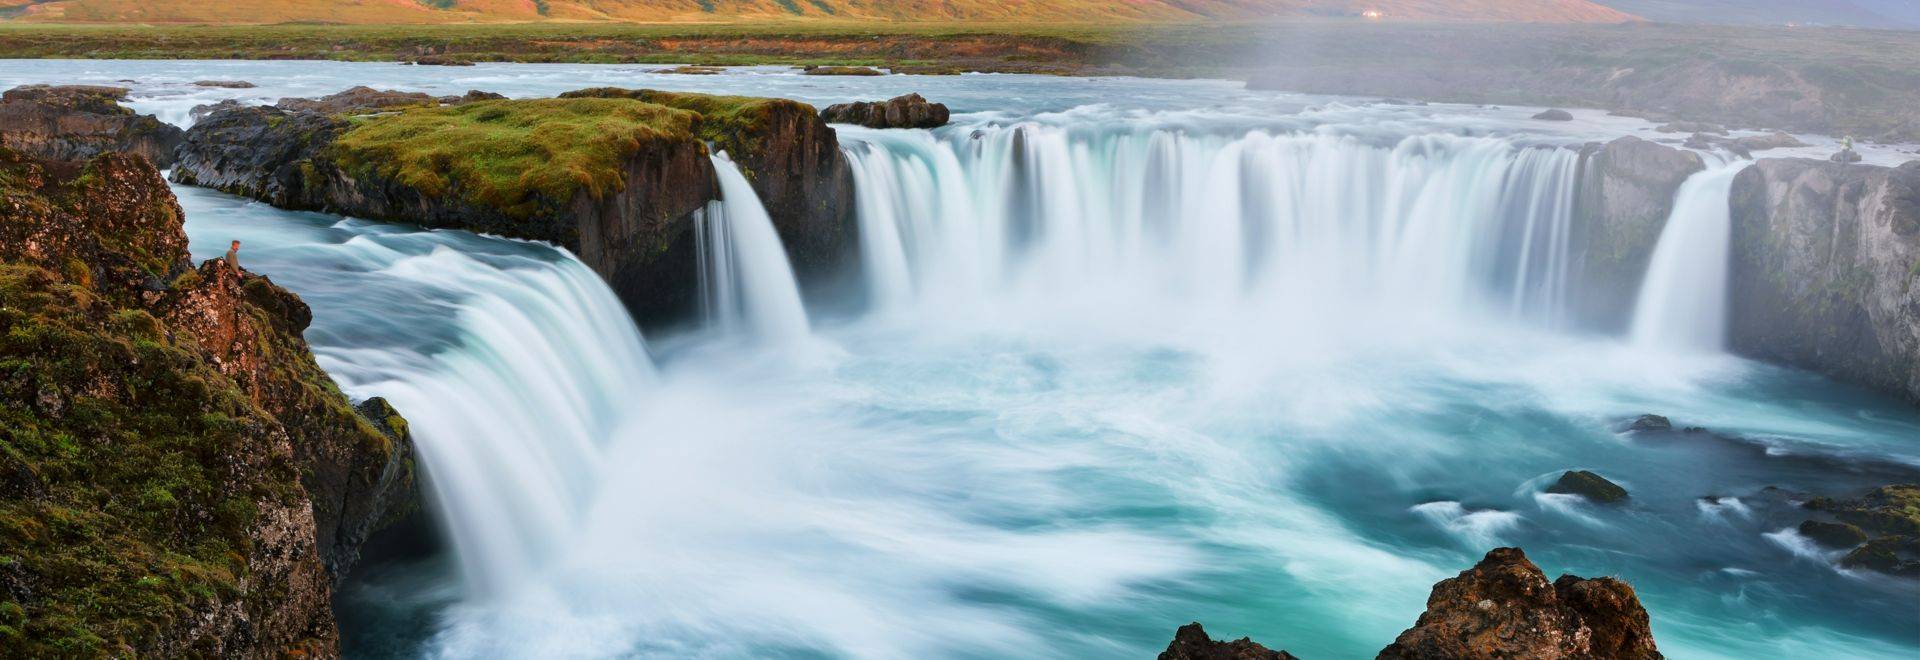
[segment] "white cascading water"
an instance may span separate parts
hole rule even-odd
[[[1427,135],[1379,145],[1354,137],[1312,134],[1195,135],[1167,129],[1080,132],[1035,124],[942,133],[845,130],[856,182],[864,264],[870,293],[883,306],[917,300],[940,305],[1012,295],[1046,299],[1126,298],[1148,294],[1219,307],[1264,301],[1384,301],[1406,311],[1450,318],[1471,308],[1557,324],[1565,307],[1569,243],[1578,154],[1570,149],[1523,147],[1505,139]]]
[[[401,258],[377,274],[450,294],[458,333],[455,344],[427,352],[399,349],[317,350],[322,366],[358,396],[384,396],[407,415],[438,507],[467,583],[479,596],[502,594],[530,576],[575,534],[602,478],[598,473],[606,443],[640,408],[655,377],[641,334],[623,306],[593,271],[575,259],[499,269],[443,245],[424,255]]]
[[[1726,303],[1730,261],[1731,222],[1730,195],[1735,177],[1752,162],[1743,160],[1714,167],[1690,177],[1677,192],[1672,212],[1660,236],[1641,287],[1631,327],[1631,339],[1636,346],[1653,349],[1698,352],[1717,352],[1723,349],[1726,336]]]
[[[696,218],[699,260],[701,297],[710,323],[726,331],[747,330],[758,339],[772,343],[790,343],[809,336],[809,324],[794,273],[770,218],[750,183],[724,152],[712,156],[722,198],[709,204]]]

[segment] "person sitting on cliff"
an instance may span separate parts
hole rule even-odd
[[[238,240],[233,240],[228,251],[226,252],[225,259],[227,265],[236,271],[240,271],[240,267],[238,263],[238,252],[242,242]]]

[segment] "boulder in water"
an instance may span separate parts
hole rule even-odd
[[[1821,545],[1833,548],[1852,548],[1868,540],[1867,534],[1858,527],[1850,524],[1812,520],[1802,521],[1798,528],[1798,533]]]
[[[682,66],[652,70],[650,73],[663,74],[692,75],[718,75],[727,71],[722,67],[695,65],[684,65]]]
[[[1612,503],[1626,499],[1629,495],[1625,489],[1591,471],[1578,470],[1565,472],[1555,483],[1545,490],[1549,493],[1579,495],[1595,502]]]
[[[1532,119],[1550,121],[1574,121],[1574,117],[1569,111],[1558,109],[1549,109],[1533,116]]]
[[[119,103],[130,92],[126,88],[84,85],[64,86],[28,85],[9,90],[0,96],[0,143],[35,158],[65,161],[85,161],[103,153],[116,152],[138,154],[160,168],[171,167],[175,159],[175,150],[184,138],[183,130],[147,115],[138,115]]]
[[[853,124],[877,129],[900,128],[933,128],[945,125],[949,121],[950,113],[944,104],[930,102],[916,92],[881,102],[857,102],[832,105],[821,112],[822,119],[829,123]]]
[[[1869,570],[1900,577],[1920,579],[1920,536],[1886,536],[1869,541],[1847,554],[1840,562],[1842,567]]]
[[[1284,651],[1271,650],[1245,637],[1234,641],[1216,641],[1211,638],[1197,622],[1180,627],[1170,645],[1158,656],[1158,660],[1299,660],[1294,656]]]
[[[1675,121],[1656,127],[1656,131],[1662,133],[1707,133],[1721,135],[1727,135],[1729,131],[1720,125],[1702,122]]]
[[[194,86],[205,87],[235,89],[249,89],[254,88],[257,86],[249,81],[233,80],[201,80],[193,83]]]
[[[1644,414],[1634,419],[1629,425],[1627,430],[1635,432],[1645,432],[1668,431],[1673,428],[1670,420],[1664,416],[1652,414]]]
[[[1863,157],[1858,152],[1852,149],[1845,149],[1832,155],[1829,160],[1835,163],[1850,164],[1863,162]]]

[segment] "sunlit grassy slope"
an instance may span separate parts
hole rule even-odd
[[[21,21],[105,23],[238,23],[255,24],[301,22],[362,24],[560,21],[705,22],[746,19],[936,21],[968,20],[1167,21],[1218,19],[1240,20],[1283,17],[1376,15],[1383,20],[1477,20],[1559,22],[1624,22],[1632,16],[1585,0],[0,0],[0,13]]]

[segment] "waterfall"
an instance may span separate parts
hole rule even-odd
[[[400,282],[392,288],[427,290],[449,301],[454,335],[449,342],[412,347],[317,349],[322,366],[356,396],[384,396],[407,415],[430,486],[468,585],[481,595],[501,593],[538,570],[576,531],[598,487],[604,446],[631,417],[656,377],[637,326],[598,276],[575,259],[502,269],[443,245],[428,254],[399,258],[376,274]]]
[[[1735,177],[1752,161],[1736,161],[1695,174],[1684,183],[1676,194],[1673,210],[1659,238],[1640,290],[1631,328],[1632,343],[1642,347],[1669,350],[1716,352],[1723,349],[1726,335],[1726,306],[1731,228],[1730,194]]]
[[[1525,147],[1503,138],[1426,135],[1386,143],[1330,134],[1196,134],[1169,128],[1129,128],[1089,131],[1027,123],[937,133],[841,129],[856,181],[863,263],[870,295],[883,306],[910,302],[944,305],[1012,298],[1038,301],[1099,300],[1127,306],[1170,301],[1195,308],[1227,308],[1249,304],[1346,307],[1367,300],[1444,318],[1471,311],[1558,324],[1567,298],[1570,231],[1578,158],[1570,149]]]
[[[723,152],[711,157],[723,198],[708,205],[697,217],[697,231],[701,296],[710,322],[724,331],[748,330],[761,340],[784,343],[808,337],[810,329],[795,277],[770,217],[747,179]]]

